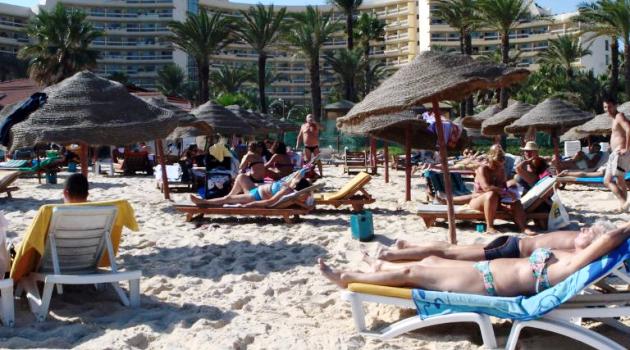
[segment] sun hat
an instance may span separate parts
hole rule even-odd
[[[521,150],[526,151],[538,151],[539,149],[538,145],[533,141],[528,141],[525,146],[526,147],[522,147]]]

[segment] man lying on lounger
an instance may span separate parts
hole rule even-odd
[[[285,195],[299,191],[312,185],[309,181],[303,178],[302,171],[286,181],[281,180],[271,183],[258,186],[242,194],[238,194],[228,195],[220,198],[205,200],[193,195],[190,196],[191,201],[196,205],[200,207],[219,206],[226,204],[240,204],[244,207],[267,207],[272,206],[278,202]]]
[[[487,245],[480,244],[470,245],[452,245],[445,242],[430,242],[426,244],[415,244],[402,240],[397,241],[394,247],[386,247],[377,251],[375,259],[365,256],[365,260],[376,267],[385,268],[395,265],[400,268],[400,263],[390,264],[399,261],[415,261],[422,260],[430,256],[447,259],[472,261],[491,260],[499,258],[521,258],[530,256],[535,249],[543,247],[556,250],[571,251],[588,246],[595,237],[605,232],[613,230],[617,227],[608,221],[600,220],[589,227],[585,227],[578,231],[560,231],[552,232],[542,235],[521,238],[507,235],[498,237]]]

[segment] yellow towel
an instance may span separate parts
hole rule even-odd
[[[346,199],[352,196],[367,184],[371,180],[371,176],[365,172],[360,172],[350,181],[344,185],[341,189],[334,193],[325,193],[316,195],[315,198],[317,200],[337,200]]]
[[[382,296],[398,298],[407,299],[412,299],[412,289],[406,288],[402,288],[383,286],[370,284],[358,283],[352,283],[348,285],[348,290],[359,293]]]
[[[209,148],[209,154],[216,158],[219,162],[223,161],[225,157],[231,157],[231,154],[227,148],[222,144],[217,144],[219,143],[215,144]]]
[[[114,254],[116,254],[120,242],[123,225],[133,231],[138,231],[139,227],[135,219],[134,211],[130,204],[125,200],[116,200],[105,202],[90,202],[75,204],[43,205],[39,210],[28,229],[26,230],[23,241],[18,248],[11,270],[10,276],[16,282],[22,277],[35,269],[39,261],[45,250],[47,234],[52,214],[54,208],[64,206],[117,206],[118,212],[113,227],[111,238],[114,250]],[[109,266],[109,261],[108,254],[104,254],[99,265],[105,267]]]

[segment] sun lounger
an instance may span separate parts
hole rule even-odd
[[[119,271],[115,259],[123,225],[135,230],[138,229],[131,206],[125,201],[115,202],[91,203],[76,205],[46,205],[40,209],[19,248],[11,270],[11,277],[19,284],[16,293],[19,297],[25,291],[31,310],[39,321],[43,321],[47,315],[53,290],[56,285],[58,295],[63,293],[62,284],[86,285],[111,284],[124,305],[134,307],[139,306],[140,298],[139,289],[140,271]],[[119,285],[120,281],[129,281],[129,296],[124,292]],[[43,294],[39,292],[38,282],[43,282]]]
[[[14,311],[13,288],[13,280],[9,278],[10,279],[0,279],[0,318],[3,325],[9,327],[13,327],[15,322],[14,317]]]
[[[271,206],[266,208],[256,208],[233,206],[228,206],[206,207],[198,206],[190,202],[178,203],[174,205],[175,209],[186,214],[186,221],[190,221],[198,217],[203,217],[203,215],[242,216],[282,217],[286,223],[293,223],[293,221],[299,219],[299,215],[304,215],[310,213],[314,208],[314,203],[308,201],[304,201],[303,197],[312,193],[323,187],[323,184],[315,184],[299,191],[283,196],[278,202]]]
[[[354,211],[359,211],[363,209],[366,204],[370,204],[375,202],[375,199],[365,190],[365,186],[370,182],[371,176],[365,172],[361,172],[340,189],[338,191],[331,193],[320,193],[315,195],[315,201],[316,205],[331,205],[337,208],[343,205],[351,205]]]
[[[0,162],[0,169],[17,169],[26,167],[28,163],[28,160],[9,160],[4,162]]]
[[[595,186],[599,185],[604,186],[604,177],[573,177],[563,176],[561,177],[557,177],[558,182],[562,184],[570,184],[591,185],[595,185]],[[625,181],[628,182],[630,181],[630,172],[627,172],[624,177]]]
[[[439,324],[466,322],[476,322],[479,326],[484,344],[487,348],[496,348],[497,345],[489,316],[514,320],[505,349],[515,350],[521,329],[528,327],[540,329],[564,335],[598,349],[626,349],[610,339],[590,329],[582,327],[580,318],[592,318],[612,326],[625,333],[630,334],[630,328],[616,318],[630,316],[630,293],[590,294],[590,289],[594,284],[611,275],[622,278],[625,283],[630,283],[630,279],[622,263],[630,257],[630,242],[629,240],[609,254],[591,263],[551,288],[532,296],[504,297],[495,297],[458,293],[427,291],[417,289],[397,288],[358,283],[350,284],[347,290],[342,293],[342,299],[350,302],[356,328],[362,335],[375,336],[381,339],[388,339],[415,330]],[[419,315],[399,321],[378,331],[367,331],[363,304],[369,302],[417,309]]]
[[[556,182],[556,178],[548,177],[540,181],[520,199],[527,215],[528,219],[536,220],[540,222],[546,222],[548,215],[548,211],[540,212],[536,211],[546,200],[550,193],[554,190],[554,186]],[[447,205],[422,205],[418,207],[418,214],[423,220],[426,226],[430,228],[434,224],[436,219],[447,219]],[[483,212],[469,208],[466,204],[463,206],[455,206],[455,220],[484,220],[485,217]],[[504,211],[498,210],[495,218],[509,221],[513,219],[512,214]]]
[[[6,193],[8,198],[12,198],[11,192],[19,190],[19,187],[11,186],[21,174],[21,172],[17,171],[6,171],[0,170],[0,194]]]
[[[365,151],[361,152],[351,152],[346,150],[344,154],[344,163],[343,165],[344,173],[348,173],[362,171],[368,172],[369,168],[369,164],[367,159],[367,155]]]
[[[133,175],[137,172],[144,172],[148,175],[153,175],[153,169],[150,164],[148,152],[137,152],[125,151],[122,163],[114,163],[114,168],[115,172],[122,173],[125,175]]]

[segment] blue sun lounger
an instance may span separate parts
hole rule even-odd
[[[594,185],[604,185],[604,177],[558,177],[558,182],[566,184],[573,184]],[[630,172],[627,172],[624,177],[625,181],[630,181]]]
[[[591,263],[551,288],[531,296],[505,297],[494,297],[470,294],[429,291],[418,289],[395,288],[363,284],[350,284],[342,298],[351,302],[355,324],[360,332],[365,335],[374,335],[384,340],[416,329],[438,324],[461,322],[473,322],[479,325],[485,347],[493,348],[497,346],[489,316],[513,320],[513,326],[505,348],[515,350],[521,329],[528,327],[541,329],[570,337],[598,349],[626,349],[626,347],[590,329],[582,327],[579,321],[583,318],[596,319],[630,335],[630,328],[616,319],[630,316],[630,292],[598,294],[589,287],[605,278],[611,276],[621,279],[622,283],[630,284],[630,276],[624,262],[630,258],[630,239],[607,255]],[[379,332],[366,331],[362,302],[382,303],[407,307],[415,307],[419,315],[398,322],[385,328]]]

